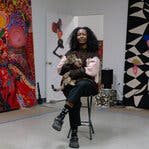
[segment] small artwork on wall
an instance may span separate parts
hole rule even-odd
[[[35,78],[34,57],[33,44],[32,21],[31,0],[4,0],[0,2],[0,112],[13,110],[18,109],[22,107],[29,107],[35,105],[36,101],[35,92]]]
[[[98,49],[99,58],[101,62],[101,67],[102,69],[103,57],[103,40],[99,40],[99,51]],[[99,84],[99,89],[103,88],[102,87],[101,80],[101,72],[99,72],[99,82],[98,86]]]
[[[99,57],[102,62],[103,60],[103,40],[99,40]]]
[[[60,58],[62,58],[62,55],[58,54],[57,51],[59,48],[62,49],[64,48],[62,36],[63,36],[62,25],[62,20],[59,18],[57,22],[53,22],[51,26],[52,30],[52,32],[56,34],[57,36],[57,45],[53,52],[54,55]]]

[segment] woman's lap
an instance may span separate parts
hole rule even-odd
[[[77,104],[79,101],[80,103],[80,97],[86,96],[95,95],[98,93],[98,87],[93,84],[90,80],[82,80],[80,81],[71,89],[70,90],[67,97],[67,101],[71,101],[72,103]]]

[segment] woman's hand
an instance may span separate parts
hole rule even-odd
[[[82,66],[82,63],[81,59],[76,59],[76,61],[74,63],[75,66],[79,68]]]
[[[70,74],[70,72],[66,72],[63,76],[63,79],[66,79],[71,76],[69,76]]]

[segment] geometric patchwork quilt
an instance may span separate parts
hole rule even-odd
[[[128,11],[127,35],[126,41],[125,62],[124,82],[123,95],[123,101],[126,106],[134,106],[140,108],[149,109],[149,0],[129,0]]]

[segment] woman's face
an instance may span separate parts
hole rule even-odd
[[[85,29],[79,29],[77,33],[77,39],[80,44],[85,44],[87,41],[87,33]]]

